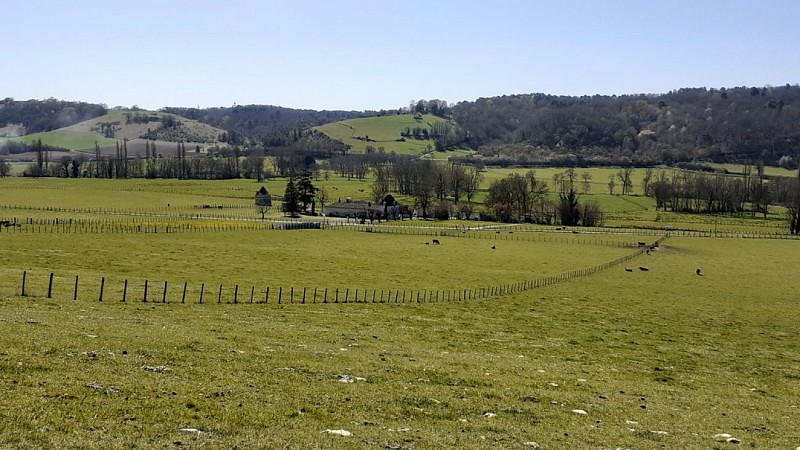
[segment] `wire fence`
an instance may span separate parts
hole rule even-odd
[[[5,271],[5,276],[12,279],[1,281],[0,286],[14,286],[13,278],[19,280],[18,289],[9,295],[21,297],[67,299],[75,301],[166,303],[207,303],[228,304],[251,303],[283,305],[289,304],[410,303],[429,303],[458,302],[487,299],[550,286],[581,277],[589,276],[620,265],[641,255],[662,242],[663,238],[612,261],[586,268],[567,271],[559,274],[506,283],[481,286],[472,286],[459,289],[433,289],[401,287],[389,287],[384,289],[351,287],[301,287],[267,286],[258,288],[254,285],[191,283],[175,283],[168,280],[131,280],[118,277],[66,275],[38,271],[16,270]]]

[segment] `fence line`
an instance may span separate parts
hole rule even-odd
[[[656,246],[667,237],[662,237],[651,244],[617,259],[588,268],[577,269],[550,276],[494,285],[448,289],[398,288],[371,289],[347,288],[334,288],[330,293],[328,288],[300,286],[280,287],[268,287],[259,290],[256,297],[256,286],[250,286],[249,301],[245,295],[240,296],[240,284],[229,285],[219,284],[217,303],[306,304],[421,303],[443,303],[487,299],[554,285],[580,277],[589,276],[622,264],[641,255],[652,246]],[[85,299],[97,298],[99,302],[118,301],[124,303],[139,300],[144,303],[193,303],[202,304],[206,283],[190,284],[184,281],[182,289],[169,289],[170,283],[166,280],[154,282],[145,279],[137,294],[137,286],[128,279],[116,281],[116,288],[112,286],[112,278],[101,277],[100,281],[84,279],[84,286],[79,285],[79,276],[75,275],[74,288],[70,277],[57,276],[52,272],[46,277],[22,270],[20,290],[17,295],[24,297],[41,297],[40,292],[47,292],[46,297],[53,298],[55,280],[61,285],[60,293],[65,299],[72,293],[72,300]],[[42,287],[47,279],[47,288]],[[42,284],[36,284],[39,278]]]
[[[259,231],[275,229],[317,229],[434,237],[455,237],[490,240],[541,242],[602,245],[618,247],[636,247],[638,242],[604,240],[595,236],[607,233],[617,236],[655,236],[769,239],[798,240],[800,235],[776,232],[739,232],[717,231],[625,229],[598,228],[564,231],[551,228],[525,226],[468,228],[406,225],[402,226],[387,224],[371,225],[278,219],[260,220],[252,218],[234,223],[216,222],[223,218],[198,215],[180,215],[159,218],[155,221],[142,217],[127,218],[127,222],[109,219],[61,218],[14,218],[0,220],[0,233],[49,233],[53,234],[136,233],[198,233],[244,231]],[[190,220],[210,220],[191,224]],[[188,221],[180,222],[175,219],[183,219]]]

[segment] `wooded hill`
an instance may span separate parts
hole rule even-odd
[[[68,126],[106,114],[108,109],[103,105],[93,104],[81,102],[65,101],[55,99],[18,101],[9,97],[0,101],[0,130],[15,124],[15,131],[5,135],[12,136],[50,131]]]
[[[753,87],[680,89],[659,95],[587,96],[577,97],[536,94],[515,95],[486,98],[456,104],[447,112],[467,132],[469,145],[479,153],[467,159],[498,164],[607,165],[624,165],[671,164],[688,161],[737,162],[756,161],[793,168],[797,166],[800,143],[800,87],[787,85],[779,87]]]
[[[292,142],[296,142],[304,130],[311,127],[352,118],[374,115],[375,113],[351,111],[320,111],[295,109],[269,105],[238,105],[231,107],[216,107],[203,109],[171,107],[163,108],[164,112],[171,113],[227,130],[227,135],[222,137],[222,141],[237,145],[242,144],[245,138],[256,138],[268,146],[290,146]]]

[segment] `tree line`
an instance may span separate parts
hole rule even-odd
[[[560,224],[566,226],[597,226],[603,224],[603,213],[597,202],[592,201],[580,202],[578,190],[581,186],[586,194],[590,188],[591,176],[585,173],[580,177],[583,181],[579,181],[579,176],[575,169],[571,168],[554,175],[553,180],[555,191],[551,193],[547,181],[537,177],[535,170],[529,170],[524,174],[512,173],[502,179],[493,181],[489,187],[487,198],[485,203],[497,220],[508,222],[527,222],[545,224]],[[551,194],[557,194],[556,200]]]

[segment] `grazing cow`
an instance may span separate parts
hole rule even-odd
[[[437,239],[433,239],[432,242],[435,245],[440,245],[440,241]]]
[[[426,240],[425,245],[429,245],[429,241],[428,243]]]
[[[640,242],[642,241],[638,242],[638,246],[640,247],[644,247],[647,246],[646,242]]]
[[[633,269],[629,267],[626,267],[625,270],[627,272],[633,272]]]
[[[639,269],[642,271],[649,271],[649,268],[644,266],[640,266]]]
[[[699,268],[696,269],[696,273],[698,276],[702,276],[703,275],[701,269]]]
[[[496,249],[496,246],[492,245],[494,246],[491,246],[491,249],[494,250]]]

